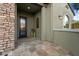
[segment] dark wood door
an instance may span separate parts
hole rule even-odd
[[[19,30],[19,38],[27,37],[27,18],[25,17],[20,17],[19,25],[20,23]]]

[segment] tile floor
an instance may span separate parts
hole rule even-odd
[[[69,54],[67,53],[70,53],[61,47],[56,45],[57,44],[51,43],[47,41],[38,40],[34,38],[30,38],[26,39],[27,38],[23,39],[18,39],[18,47],[14,50],[12,51],[7,55],[12,56],[68,56]]]

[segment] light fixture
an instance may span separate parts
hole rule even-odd
[[[32,8],[29,6],[26,8],[29,10]]]
[[[58,17],[61,21],[63,18],[63,16],[59,15]]]

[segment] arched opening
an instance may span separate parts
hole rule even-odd
[[[69,28],[69,16],[67,15],[65,15],[63,19],[63,24],[64,28]]]

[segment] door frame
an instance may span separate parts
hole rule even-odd
[[[19,16],[19,20],[18,18],[19,22],[19,30],[20,32],[20,26],[21,26],[20,22],[20,18],[24,18],[25,20],[25,28],[26,36],[24,37],[27,37],[27,17],[23,16]],[[19,38],[21,38],[20,35],[21,31],[20,33],[19,31]],[[23,36],[22,38],[24,38]]]

